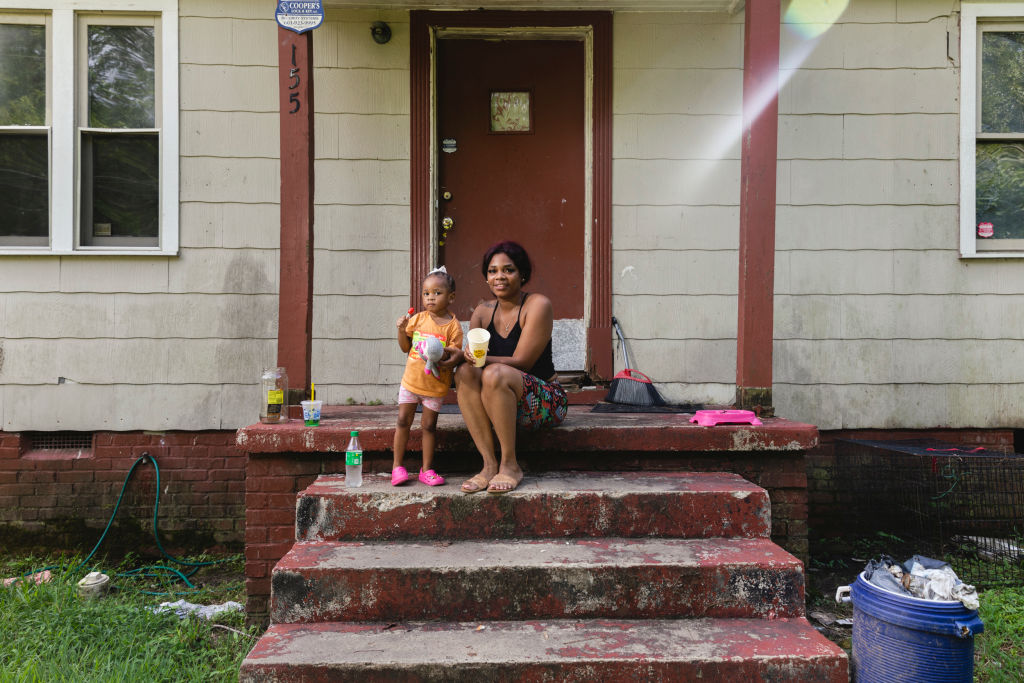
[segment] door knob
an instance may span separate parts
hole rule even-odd
[[[441,234],[438,242],[439,246],[445,246],[447,236],[449,230],[453,229],[454,225],[454,220],[450,217],[445,216],[442,220],[441,225]]]

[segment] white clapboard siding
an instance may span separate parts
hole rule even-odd
[[[327,20],[315,36],[317,143],[315,214],[314,331],[312,370],[319,396],[330,403],[381,401],[394,404],[405,358],[397,346],[395,320],[408,309],[410,228],[409,219],[410,154],[409,93],[409,22],[407,12],[376,10],[328,10]],[[374,21],[387,21],[393,33],[390,41],[382,46],[370,39],[368,27]]]
[[[852,2],[838,22],[810,45],[798,39],[798,27],[783,26],[779,158],[789,160],[789,199],[781,200],[777,211],[774,396],[779,414],[815,423],[822,429],[850,428],[1003,427],[1020,423],[1024,372],[1017,346],[1024,320],[1015,310],[1024,296],[1024,282],[1013,262],[974,264],[958,258],[958,72],[949,56],[947,39],[957,42],[955,17],[939,3]]]
[[[949,56],[958,39],[955,6],[938,0],[850,2],[832,24],[803,24],[786,15],[781,28],[773,377],[777,413],[821,428],[1018,427],[1024,417],[1024,367],[1017,346],[1024,324],[1024,273],[1015,260],[962,261],[958,256],[958,65]],[[255,421],[260,368],[275,362],[279,278],[280,192],[277,47],[273,5],[234,0],[184,0],[180,3],[181,253],[174,258],[4,257],[0,291],[1,350],[0,411],[3,429],[232,429]],[[613,18],[612,306],[627,335],[632,366],[651,375],[668,400],[729,404],[735,391],[743,14],[621,11]],[[407,307],[409,276],[409,19],[404,9],[331,9],[313,37],[316,72],[316,160],[313,376],[327,403],[394,401],[404,361],[394,338],[394,321]],[[394,36],[385,46],[370,40],[368,24],[387,20]],[[615,370],[623,368],[616,342]]]

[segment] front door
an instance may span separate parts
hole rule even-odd
[[[437,41],[437,216],[438,264],[444,264],[457,282],[456,315],[465,322],[478,302],[491,297],[481,274],[481,257],[488,247],[499,240],[513,240],[525,246],[533,262],[533,275],[525,290],[543,293],[552,300],[555,320],[553,339],[556,370],[584,371],[586,363],[585,277],[586,213],[585,54],[582,40],[504,40],[458,37]]]

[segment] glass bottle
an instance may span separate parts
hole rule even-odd
[[[345,485],[348,487],[360,487],[362,484],[362,467],[363,451],[358,436],[358,430],[352,430],[350,433],[350,440],[347,447],[345,460],[346,466]]]
[[[260,412],[260,422],[270,424],[288,421],[288,405],[287,401],[288,385],[287,375],[284,367],[266,368],[261,376],[261,386],[262,398]]]

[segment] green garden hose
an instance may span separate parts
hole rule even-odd
[[[86,566],[101,546],[114,521],[132,476],[139,465],[152,464],[156,473],[156,493],[153,510],[153,533],[157,546],[164,558],[173,563],[191,568],[185,573],[168,565],[153,565],[123,572],[116,575],[118,577],[168,578],[175,577],[189,587],[190,591],[165,592],[139,591],[146,594],[157,595],[166,595],[190,593],[199,590],[189,580],[201,567],[220,563],[227,559],[198,562],[180,559],[167,552],[160,539],[158,524],[160,489],[160,470],[155,457],[144,451],[139,458],[133,463],[126,476],[119,496],[109,520],[101,536],[86,558],[76,567],[67,573],[75,574]],[[28,572],[23,576],[29,576],[42,571],[60,568],[59,564]]]

